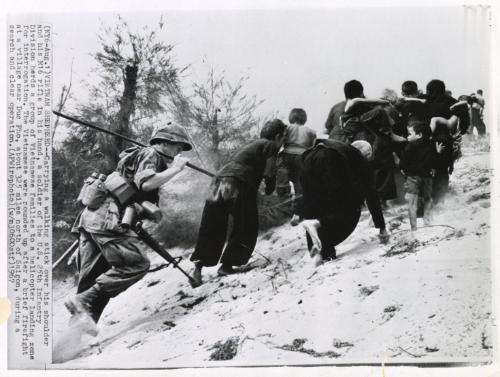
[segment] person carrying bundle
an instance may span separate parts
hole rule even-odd
[[[388,234],[385,227],[385,223],[375,185],[373,173],[369,164],[372,152],[370,144],[365,141],[356,141],[351,145],[335,140],[317,140],[316,145],[303,154],[303,160],[304,168],[303,172],[304,212],[305,219],[301,224],[306,231],[307,242],[311,257],[317,266],[324,262],[336,258],[335,246],[347,238],[355,229],[359,221],[362,206],[365,200],[375,225],[379,230],[379,236],[382,242],[387,242]]]

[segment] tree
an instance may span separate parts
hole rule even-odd
[[[70,70],[70,76],[68,85],[64,84],[61,90],[61,92],[59,100],[56,106],[58,112],[62,112],[67,102],[71,97],[72,78],[73,74],[73,58],[72,60]],[[59,117],[56,117],[54,122],[51,136],[51,140],[53,141],[60,119]]]
[[[172,56],[173,45],[160,41],[159,36],[164,26],[162,18],[154,30],[145,25],[139,32],[133,32],[128,24],[121,16],[117,16],[116,22],[111,26],[102,25],[98,37],[101,50],[93,54],[97,64],[92,73],[96,82],[88,86],[90,97],[89,103],[78,106],[78,111],[85,119],[109,126],[110,130],[145,141],[152,131],[154,123],[159,121],[158,116],[166,110],[163,104],[164,97],[177,97],[180,90],[179,80],[186,67],[180,68],[174,64]],[[125,146],[123,141],[100,135],[92,147],[94,152],[97,148],[104,156],[111,167],[117,162],[119,153]],[[95,131],[86,130],[82,133]]]
[[[180,77],[186,68],[178,68],[173,61],[172,54],[173,46],[161,40],[159,34],[165,26],[162,20],[153,28],[146,26],[135,32],[122,17],[118,16],[112,26],[102,24],[98,36],[101,48],[93,55],[96,65],[92,70],[86,83],[89,100],[78,103],[76,97],[72,98],[77,113],[82,118],[108,127],[117,132],[147,142],[155,125],[163,121],[164,97],[173,96],[180,96]],[[80,209],[75,201],[84,179],[94,172],[109,174],[115,167],[119,153],[125,146],[121,140],[109,137],[82,126],[72,125],[68,137],[53,149],[53,173],[55,178],[53,182],[54,253],[56,257],[71,241],[67,234],[67,228],[73,221]],[[63,88],[59,101],[59,110],[65,106],[70,94],[71,80],[70,84]]]
[[[187,98],[176,98],[174,114],[179,122],[188,128],[192,136],[200,146],[205,155],[211,159],[213,167],[217,170],[226,161],[232,152],[249,140],[256,137],[258,131],[259,119],[255,113],[257,107],[265,101],[257,99],[255,95],[249,95],[244,92],[244,87],[249,77],[241,77],[233,84],[226,78],[224,70],[219,73],[211,66],[205,81],[193,84],[193,94]]]

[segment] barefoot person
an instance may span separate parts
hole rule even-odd
[[[250,143],[244,147],[234,156],[230,162],[221,168],[212,182],[209,197],[206,201],[202,216],[196,247],[190,259],[194,264],[193,278],[197,281],[197,285],[202,284],[202,267],[214,266],[221,261],[222,265],[218,271],[218,275],[227,275],[237,272],[232,266],[241,266],[247,263],[251,256],[257,240],[258,228],[257,194],[260,183],[264,178],[266,188],[265,193],[270,194],[274,191],[276,183],[276,160],[278,151],[283,144],[286,126],[280,119],[267,122],[261,130],[260,138]],[[233,224],[226,247],[224,248],[228,227],[228,218],[231,213],[233,218]]]
[[[124,210],[113,196],[107,193],[100,204],[88,205],[79,216],[72,231],[79,233],[79,251],[77,262],[79,272],[77,294],[67,299],[65,305],[72,315],[71,323],[80,323],[84,331],[97,336],[96,324],[109,300],[127,289],[145,276],[151,264],[146,254],[147,247],[132,230],[121,226],[121,218]],[[154,134],[150,141],[150,147],[133,147],[122,152],[116,171],[137,189],[137,197],[154,203],[158,201],[158,189],[172,178],[183,170],[188,160],[180,156],[181,151],[191,150],[191,146],[181,127],[169,125]],[[170,166],[158,152],[172,156],[176,156]]]
[[[301,156],[304,151],[313,146],[316,138],[316,132],[305,125],[307,118],[306,112],[300,108],[293,108],[289,115],[289,120],[290,124],[286,130],[283,151],[278,155],[277,170],[277,185],[276,190],[278,195],[282,200],[291,196],[291,192],[290,181],[294,186],[293,214],[291,223],[294,227],[299,223],[302,218],[302,192],[301,179],[302,165]]]
[[[362,204],[366,200],[368,208],[372,216],[375,225],[379,230],[381,241],[387,241],[388,237],[380,204],[374,184],[373,174],[368,162],[371,157],[371,145],[365,141],[356,141],[351,145],[334,140],[318,140],[315,146],[304,153],[303,158],[304,169],[303,174],[304,212],[305,220],[301,224],[306,231],[307,241],[311,256],[317,265],[326,260],[337,258],[335,247],[349,236],[357,226],[360,217]]]
[[[442,152],[443,148],[442,144],[434,143],[430,140],[431,136],[431,129],[425,122],[414,122],[410,124],[408,140],[409,142],[402,153],[399,166],[406,177],[405,187],[406,191],[406,198],[408,202],[408,211],[410,224],[412,233],[417,229],[417,211],[419,199],[423,201],[423,213],[424,223],[428,225],[430,217],[429,217],[432,204],[432,176],[433,176],[438,154]]]

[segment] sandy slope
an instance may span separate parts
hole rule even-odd
[[[433,223],[449,225],[421,228],[412,242],[408,237],[405,207],[392,208],[386,217],[393,236],[388,245],[379,245],[375,229],[370,227],[369,217],[365,212],[355,232],[338,247],[338,259],[314,270],[307,254],[302,230],[287,225],[262,235],[250,264],[254,269],[236,276],[215,278],[216,268],[206,269],[207,284],[193,290],[178,271],[165,269],[152,273],[111,302],[103,316],[98,337],[78,339],[74,334],[65,333],[68,316],[61,304],[68,287],[56,286],[54,308],[56,357],[75,357],[58,366],[66,367],[169,367],[211,365],[276,365],[369,362],[380,363],[385,357],[391,362],[463,361],[488,360],[492,357],[491,282],[489,240],[489,154],[464,157],[458,162],[452,180],[452,193],[436,214]],[[182,250],[170,250],[174,254],[190,253]],[[181,265],[190,270],[189,261]],[[152,256],[153,262],[160,262],[158,257]]]

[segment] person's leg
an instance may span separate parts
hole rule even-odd
[[[423,199],[424,204],[424,208],[423,219],[425,225],[431,225],[432,214],[431,210],[433,205],[432,198],[432,178],[428,177],[424,177],[422,180],[421,190],[420,192]]]
[[[223,248],[226,239],[228,222],[229,210],[232,201],[214,201],[206,200],[200,224],[197,242],[193,253],[189,259],[201,266],[215,266],[219,261]]]
[[[302,199],[303,191],[301,181],[302,170],[302,166],[301,155],[290,155],[290,162],[289,177],[294,187],[293,213],[292,222],[291,220],[292,225],[296,226],[300,222],[303,217]]]
[[[281,153],[277,160],[277,164],[276,187],[276,192],[279,198],[284,199],[290,197],[291,193],[289,173],[289,168],[287,162],[287,153]]]
[[[408,176],[405,183],[406,195],[405,197],[408,202],[408,213],[410,224],[411,230],[413,231],[417,229],[417,216],[419,200],[420,188],[422,180],[419,176]]]
[[[145,276],[149,270],[150,262],[146,252],[148,246],[138,238],[128,236],[116,237],[104,236],[93,234],[92,237],[100,247],[105,258],[112,268],[97,278],[96,283],[100,291],[108,297],[114,297],[127,289]]]
[[[320,222],[316,219],[308,220],[304,220],[301,224],[306,231],[308,246],[310,253],[313,258],[319,254],[322,260],[330,260],[336,258],[336,251],[335,247],[347,238],[354,230],[358,223],[361,211],[360,208],[353,208],[351,212],[333,213],[328,216],[322,217]]]
[[[354,230],[358,224],[361,212],[360,208],[352,208],[352,210],[332,215],[327,217],[322,220],[322,224],[318,232],[322,245],[321,254],[324,260],[336,259],[336,251],[335,247],[346,239]]]
[[[233,226],[221,259],[223,269],[228,272],[232,272],[232,266],[241,266],[247,263],[251,256],[255,247],[258,234],[258,216],[255,190],[248,187],[243,187],[237,197],[232,211],[233,217]]]
[[[417,229],[417,217],[418,199],[418,195],[407,193],[406,196],[408,203],[408,213],[410,224],[411,230],[414,231]]]
[[[310,256],[313,260],[314,265],[317,267],[323,263],[323,259],[321,253],[322,247],[322,243],[320,239],[318,234],[320,226],[319,220],[315,219],[308,219],[301,222],[300,224],[306,232],[306,237],[307,245]]]
[[[66,307],[72,315],[79,315],[86,323],[85,327],[87,332],[92,335],[98,335],[95,326],[110,298],[114,297],[125,290],[138,281],[143,278],[148,271],[150,263],[145,251],[147,247],[144,243],[137,238],[124,236],[106,236],[94,234],[88,234],[111,268],[97,277],[94,284],[87,289],[79,292],[75,297],[68,299],[65,303]],[[94,323],[92,324],[85,320],[86,316],[90,316]]]
[[[479,120],[477,126],[477,131],[479,136],[484,136],[486,133],[486,127],[484,122],[482,118],[479,117]]]
[[[98,277],[110,269],[110,266],[102,254],[99,247],[92,238],[90,234],[81,229],[79,237],[79,252],[77,262],[79,273],[79,279],[77,289],[77,294],[79,294],[89,290],[94,286]],[[105,307],[109,301],[109,297],[103,295],[99,295],[91,300],[87,300],[86,308],[94,321],[97,323]]]
[[[78,273],[78,278],[77,293],[80,293],[88,289],[95,284],[96,279],[103,273],[105,273],[110,267],[106,261],[99,248],[93,240],[90,234],[83,230],[81,230],[79,236],[79,251],[77,259]]]

